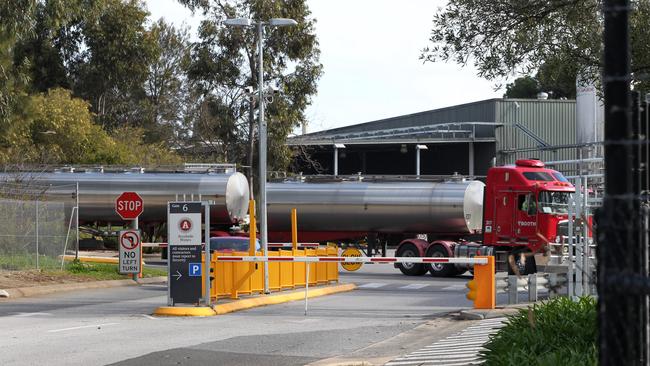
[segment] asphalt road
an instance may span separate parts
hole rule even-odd
[[[284,365],[327,364],[330,358],[389,359],[416,349],[466,325],[440,317],[448,312],[472,306],[465,298],[464,285],[470,276],[436,280],[430,276],[406,277],[390,265],[367,265],[358,272],[341,274],[341,282],[354,282],[360,287],[354,291],[309,300],[309,313],[304,316],[304,302],[298,302],[269,306],[216,317],[196,318],[161,318],[149,316],[155,308],[166,303],[166,286],[159,285],[80,291],[35,298],[0,301],[0,365],[89,365],[106,364],[129,365],[191,365],[200,364],[229,365]]]

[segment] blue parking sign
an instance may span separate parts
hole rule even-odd
[[[202,263],[189,263],[189,276],[192,276],[197,277],[202,275]]]

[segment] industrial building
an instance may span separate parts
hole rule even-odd
[[[305,174],[351,175],[360,173],[366,175],[447,175],[457,173],[463,175],[484,176],[491,165],[509,164],[520,158],[538,158],[545,161],[561,161],[578,159],[586,147],[597,144],[598,136],[593,136],[592,143],[577,143],[576,122],[576,100],[521,99],[489,99],[480,101],[306,134],[289,138],[287,143],[306,152],[308,157],[297,158],[294,166]],[[569,173],[573,165],[565,164],[559,168]]]

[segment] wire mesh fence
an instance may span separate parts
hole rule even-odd
[[[0,182],[0,270],[48,269],[61,268],[63,256],[67,250],[76,248],[77,229],[75,203],[76,185],[56,187],[57,195],[47,193],[52,187],[33,182],[21,181],[17,178]],[[63,191],[69,191],[69,194],[61,195]]]

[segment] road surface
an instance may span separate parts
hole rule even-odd
[[[163,284],[71,292],[35,298],[0,301],[0,365],[85,365],[106,364],[129,365],[190,365],[199,364],[232,365],[287,365],[326,364],[333,358],[390,359],[417,349],[468,325],[441,317],[447,313],[472,306],[465,298],[465,284],[469,277],[436,279],[429,276],[406,277],[390,265],[366,265],[358,272],[341,272],[341,283],[357,283],[358,290],[309,300],[309,312],[305,317],[303,301],[264,307],[215,317],[197,318],[158,318],[150,315],[155,308],[166,304],[166,288]]]

